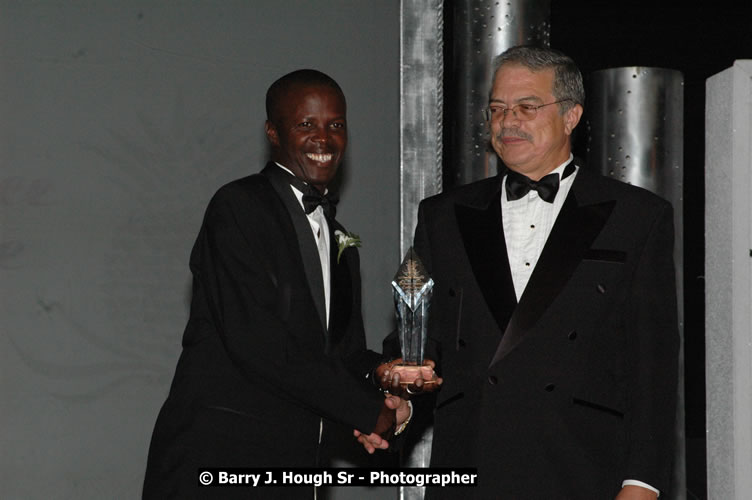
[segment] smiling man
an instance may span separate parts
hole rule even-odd
[[[554,50],[534,47],[514,47],[498,56],[487,109],[493,147],[507,168],[500,174],[424,200],[420,205],[414,247],[434,281],[427,356],[435,360],[443,383],[436,400],[431,461],[433,467],[478,467],[478,486],[461,490],[427,487],[426,498],[619,500],[653,499],[668,492],[673,458],[678,366],[678,330],[673,258],[673,222],[671,205],[648,191],[597,175],[571,156],[571,136],[581,117],[585,98],[581,74],[570,58]]]
[[[338,85],[333,81],[322,79],[322,82],[314,86],[302,82],[290,83],[286,80],[281,80],[272,85],[268,91],[266,104],[268,118],[266,124],[266,133],[272,148],[272,160],[292,172],[294,176],[324,193],[334,178],[339,166],[343,159],[347,141],[346,106],[344,95]]]
[[[334,231],[346,231],[335,219],[335,201],[328,189],[342,162],[347,144],[346,102],[341,89],[329,76],[314,70],[298,70],[277,80],[268,90],[266,132],[273,160],[260,172],[222,186],[210,202],[189,262],[193,276],[193,291],[189,321],[183,337],[183,349],[169,395],[159,415],[152,438],[144,486],[144,498],[313,498],[314,487],[271,489],[198,487],[198,470],[202,467],[316,467],[328,437],[327,422],[336,421],[365,433],[386,433],[408,416],[407,404],[393,396],[386,399],[365,376],[381,356],[366,350],[361,310],[358,249],[346,248],[339,257]]]

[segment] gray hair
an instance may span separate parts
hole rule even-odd
[[[534,46],[516,46],[509,49],[497,56],[493,62],[493,76],[494,80],[499,69],[506,64],[519,64],[534,72],[550,69],[554,69],[554,79],[552,93],[557,101],[568,99],[570,100],[560,104],[560,113],[562,114],[572,108],[576,103],[584,107],[585,94],[582,76],[574,61],[568,56],[553,49]]]

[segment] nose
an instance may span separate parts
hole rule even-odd
[[[313,134],[311,138],[312,141],[319,144],[326,144],[329,138],[329,130],[325,127],[316,127]]]
[[[519,120],[516,113],[516,109],[514,108],[508,108],[504,110],[500,121],[503,127],[507,122],[507,120],[514,121],[519,121]]]

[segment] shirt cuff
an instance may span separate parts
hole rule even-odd
[[[623,481],[622,486],[623,487],[630,485],[645,488],[650,490],[654,492],[660,497],[660,491],[646,483],[636,480],[628,479]]]
[[[407,401],[410,412],[407,418],[402,424],[395,432],[394,435],[396,436],[402,433],[407,427],[412,417],[413,411],[413,406],[410,400]]]

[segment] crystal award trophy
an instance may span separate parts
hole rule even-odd
[[[398,327],[398,332],[404,367],[416,367],[412,369],[400,369],[400,385],[407,385],[411,383],[422,373],[426,384],[435,383],[431,378],[433,371],[429,367],[419,368],[423,365],[427,336],[427,328],[432,291],[434,284],[433,280],[428,275],[419,257],[411,246],[404,258],[392,283]]]

